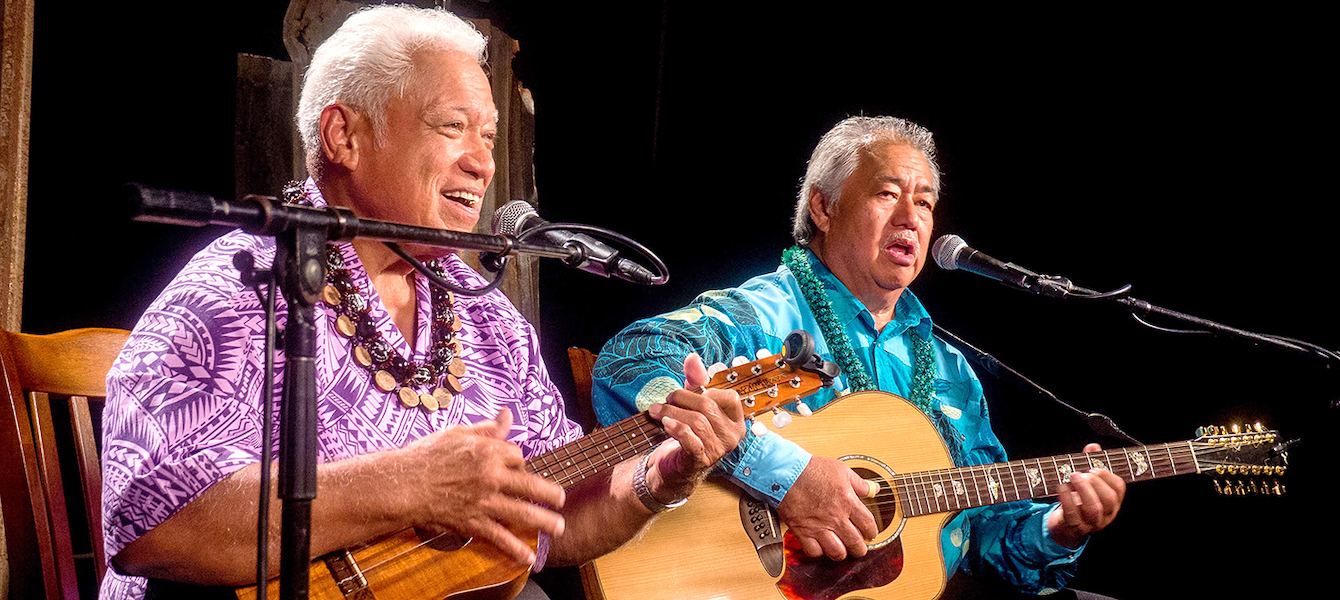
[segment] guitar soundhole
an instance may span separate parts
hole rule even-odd
[[[853,471],[865,480],[879,482],[880,488],[874,498],[863,498],[862,501],[874,518],[878,530],[883,531],[896,522],[898,509],[896,496],[889,484],[879,473],[863,467],[853,467]]]

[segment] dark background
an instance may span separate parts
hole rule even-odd
[[[929,15],[886,4],[874,8],[831,2],[725,8],[709,3],[572,3],[456,2],[461,13],[492,18],[522,44],[514,67],[536,98],[536,179],[545,219],[607,226],[645,244],[664,258],[673,276],[665,287],[643,288],[544,265],[540,333],[553,377],[568,390],[567,345],[596,349],[627,322],[681,306],[702,290],[731,286],[775,267],[789,240],[789,216],[809,152],[822,133],[847,114],[894,115],[913,119],[936,132],[945,187],[936,225],[994,256],[1105,291],[1130,283],[1138,299],[1233,326],[1340,348],[1340,322],[1334,314],[1335,134],[1334,44],[1322,39],[1319,14],[1258,7],[1256,12],[1074,9],[1040,12],[946,8]],[[1074,405],[1107,415],[1146,444],[1187,439],[1198,425],[1259,421],[1301,438],[1284,498],[1219,497],[1205,477],[1174,478],[1132,486],[1116,524],[1092,540],[1074,586],[1130,599],[1205,594],[1225,599],[1283,595],[1322,585],[1336,527],[1327,499],[1337,370],[1314,359],[1226,338],[1167,334],[1143,327],[1113,303],[1035,298],[973,276],[927,267],[913,287],[938,321]],[[226,198],[270,190],[233,190],[233,105],[237,52],[287,58],[279,33],[286,2],[219,2],[200,7],[159,1],[130,3],[37,3],[24,330],[39,333],[92,325],[128,328],[190,255],[221,232],[125,222],[112,189],[125,180],[202,191]],[[1075,451],[1097,437],[1056,405],[984,375],[996,430],[1017,459]],[[548,574],[561,583],[571,570]]]

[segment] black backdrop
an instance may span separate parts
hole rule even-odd
[[[673,273],[669,285],[642,289],[546,265],[541,276],[541,334],[552,375],[569,388],[565,346],[594,348],[635,318],[681,306],[702,290],[733,285],[774,267],[789,241],[789,213],[808,152],[821,134],[846,114],[889,114],[911,118],[936,131],[946,186],[936,226],[997,257],[1104,290],[1130,283],[1141,300],[1235,326],[1340,348],[1340,324],[1333,312],[1335,199],[1330,187],[1335,96],[1321,82],[1334,76],[1334,46],[1320,38],[1320,15],[1279,9],[1253,13],[1084,10],[1033,12],[944,9],[931,14],[829,3],[725,9],[701,3],[560,7],[500,1],[455,3],[461,11],[493,18],[523,44],[514,68],[534,91],[538,109],[536,167],[542,214],[550,221],[591,223],[621,231],[657,251]],[[1146,443],[1186,439],[1199,424],[1260,421],[1303,438],[1284,498],[1223,498],[1203,478],[1176,478],[1133,486],[1117,523],[1087,550],[1076,586],[1131,599],[1205,593],[1228,598],[1292,592],[1324,582],[1321,560],[1333,555],[1334,518],[1326,502],[1336,371],[1312,359],[1228,339],[1160,333],[1142,327],[1114,305],[1034,298],[971,276],[928,267],[913,287],[941,323],[1075,405],[1107,415]],[[220,232],[124,222],[111,188],[130,180],[232,196],[269,190],[232,190],[233,89],[237,51],[287,58],[278,34],[285,3],[252,1],[187,8],[167,1],[112,4],[37,3],[25,330],[39,333],[90,325],[128,327],[191,254]],[[996,429],[1015,458],[1072,452],[1094,437],[1060,408],[985,376]]]

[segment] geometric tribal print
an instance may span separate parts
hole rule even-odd
[[[275,256],[275,239],[233,231],[221,237],[195,256],[144,313],[108,377],[108,396],[104,414],[103,511],[106,552],[109,558],[234,471],[261,460],[261,405],[265,352],[265,315],[259,298],[241,281],[232,261],[238,250],[251,252],[259,269],[269,268]],[[335,308],[318,301],[316,309],[319,462],[329,462],[397,447],[447,427],[491,420],[503,409],[512,412],[513,424],[508,439],[519,445],[527,459],[581,437],[580,426],[566,418],[561,396],[547,374],[534,330],[499,290],[480,297],[455,296],[466,373],[461,379],[463,392],[436,412],[404,407],[395,395],[378,389],[367,370],[353,360],[348,338],[335,331]],[[431,347],[431,297],[427,280],[416,274],[417,309],[415,345],[412,349],[389,316],[350,243],[337,243],[356,285],[363,289],[378,330],[397,354],[425,364]],[[138,598],[144,595],[144,580],[109,571],[103,585],[102,598]],[[487,282],[453,253],[442,260],[448,279],[461,286],[479,288]],[[275,359],[274,420],[278,428],[284,366],[282,344]],[[277,304],[277,325],[282,332],[288,309],[281,294]],[[325,203],[310,178],[303,190],[319,206]],[[274,432],[274,456],[278,458],[278,432]]]

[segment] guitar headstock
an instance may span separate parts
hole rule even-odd
[[[1197,462],[1198,473],[1213,473],[1216,491],[1223,495],[1282,495],[1286,489],[1278,478],[1287,472],[1288,443],[1281,442],[1277,431],[1266,429],[1259,423],[1249,426],[1234,425],[1230,427],[1212,426],[1197,428],[1197,438],[1191,441]]]
[[[798,400],[832,384],[839,371],[835,363],[823,359],[814,353],[814,339],[806,332],[798,330],[788,335],[784,342],[783,352],[724,369],[716,373],[707,384],[708,388],[734,390],[738,393],[746,415],[751,417]]]

